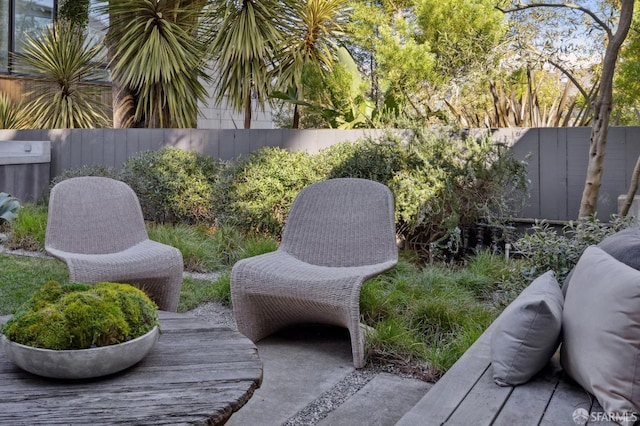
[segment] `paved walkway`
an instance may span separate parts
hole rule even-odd
[[[232,415],[227,425],[234,426],[264,425],[377,426],[393,425],[422,398],[432,385],[423,381],[368,369],[357,370],[353,368],[349,336],[346,330],[320,326],[302,326],[293,328],[269,337],[257,343],[259,354],[264,364],[264,375],[262,385],[244,407]]]

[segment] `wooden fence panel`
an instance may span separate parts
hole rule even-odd
[[[282,129],[57,129],[53,130],[0,130],[0,140],[48,140],[52,141],[51,164],[51,179],[67,169],[88,165],[101,165],[118,169],[129,157],[137,152],[171,146],[202,153],[217,159],[230,160],[267,146],[279,147],[293,151],[302,150],[313,153],[339,142],[356,140],[362,137],[381,135],[380,130],[340,130],[328,129],[306,130]],[[490,131],[494,140],[508,144],[516,158],[528,161],[528,178],[530,182],[530,197],[520,213],[520,217],[565,221],[577,218],[586,172],[589,146],[590,128],[571,128],[498,129]],[[598,218],[605,220],[618,211],[617,197],[627,192],[630,177],[640,152],[640,127],[612,127],[610,131],[603,178],[598,207]]]

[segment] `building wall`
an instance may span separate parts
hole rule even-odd
[[[242,129],[244,126],[244,114],[234,112],[231,108],[224,105],[220,106],[215,106],[214,97],[210,96],[209,102],[206,106],[199,102],[199,106],[201,114],[198,118],[196,126],[200,129]],[[251,129],[272,129],[273,127],[271,108],[267,105],[264,111],[255,107],[252,113]],[[211,88],[208,88],[210,95],[212,92]]]

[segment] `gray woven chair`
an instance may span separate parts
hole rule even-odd
[[[138,198],[132,189],[124,182],[102,177],[80,177],[64,180],[53,187],[50,197],[45,245],[46,252],[65,262],[68,268],[71,281],[92,283],[103,281],[130,283],[144,290],[158,305],[161,310],[176,311],[182,284],[183,262],[181,252],[173,247],[149,240]]]
[[[277,251],[238,261],[231,272],[231,289],[233,308],[239,331],[255,342],[285,326],[297,323],[321,323],[347,327],[350,333],[354,367],[364,367],[364,338],[360,325],[359,299],[361,287],[365,280],[393,267],[397,262],[398,254],[395,237],[393,194],[386,186],[369,180],[346,178],[329,180],[313,184],[303,189],[295,199],[283,231],[281,243]]]

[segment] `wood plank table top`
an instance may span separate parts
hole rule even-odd
[[[100,378],[81,380],[62,380],[43,378],[24,371],[15,366],[4,354],[0,352],[0,424],[12,425],[59,424],[71,425],[120,424],[178,425],[183,424],[224,424],[233,413],[243,406],[261,384],[263,367],[254,344],[241,334],[226,327],[216,325],[182,314],[160,312],[161,336],[152,350],[141,362],[122,372]],[[0,317],[0,323],[5,322],[8,317]]]

